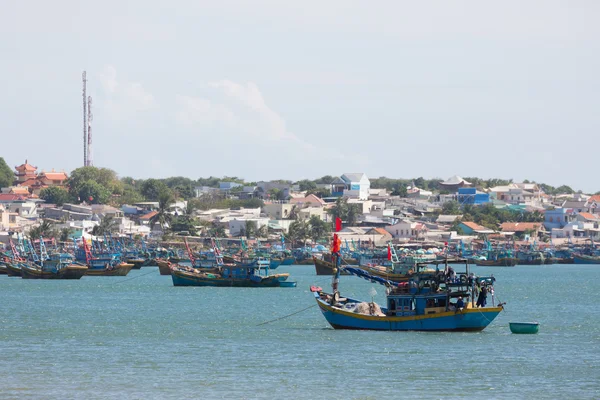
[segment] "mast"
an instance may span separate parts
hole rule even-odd
[[[88,107],[87,119],[87,166],[93,166],[92,142],[92,122],[93,118],[92,109],[92,97],[88,95],[87,102],[87,109]]]
[[[86,76],[86,71],[83,71],[82,75],[83,89],[83,147],[83,165],[86,166],[88,165],[87,154],[88,156],[87,143],[87,126],[88,122],[87,113],[87,107],[86,84],[87,81]]]

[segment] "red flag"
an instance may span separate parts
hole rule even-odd
[[[392,256],[391,247],[388,243],[387,253],[387,257],[388,261],[391,261],[392,260]]]
[[[342,222],[341,218],[337,217],[336,216],[335,225],[335,231],[338,232],[342,229]]]
[[[341,240],[336,233],[333,235],[332,248],[332,253],[337,253],[340,251],[341,245]]]

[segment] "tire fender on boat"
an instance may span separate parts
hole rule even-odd
[[[466,284],[468,279],[467,280],[467,276],[465,275],[461,275],[460,277],[460,281],[462,284]]]

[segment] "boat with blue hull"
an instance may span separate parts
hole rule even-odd
[[[171,267],[171,275],[174,286],[202,286],[225,287],[296,287],[295,282],[287,282],[289,273],[268,275],[269,272],[261,273],[260,268],[252,267],[237,266],[233,265],[229,266],[223,265],[218,272],[207,272],[191,268]]]
[[[391,311],[386,308],[380,308],[382,315],[376,315],[357,313],[354,304],[360,304],[360,300],[344,299],[343,303],[332,305],[325,300],[322,293],[315,293],[317,303],[328,323],[335,329],[382,330],[393,331],[481,331],[490,324],[502,310],[502,307],[474,308],[467,308],[459,312],[442,310],[434,313],[399,316],[388,315]],[[426,300],[421,298],[421,302]]]
[[[600,255],[592,255],[578,254],[574,254],[573,256],[574,260],[574,264],[600,264]]]
[[[465,270],[457,273],[447,262],[443,271],[438,270],[435,274],[415,272],[405,282],[397,282],[381,277],[372,275],[363,269],[351,267],[341,267],[339,239],[335,234],[331,251],[337,259],[332,282],[332,293],[326,293],[319,287],[311,287],[320,310],[329,324],[336,329],[386,330],[391,331],[480,331],[486,328],[503,309],[503,304],[495,305],[493,285],[495,281],[494,277],[477,277],[469,271],[469,261],[465,259],[453,261],[465,264]],[[367,302],[341,297],[338,287],[340,274],[342,270],[374,283],[378,283],[386,286],[386,304],[383,308],[373,301]],[[492,307],[487,307],[487,294],[491,294]]]

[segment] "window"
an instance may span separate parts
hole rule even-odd
[[[550,217],[549,220],[549,222],[553,222],[553,217]]]

